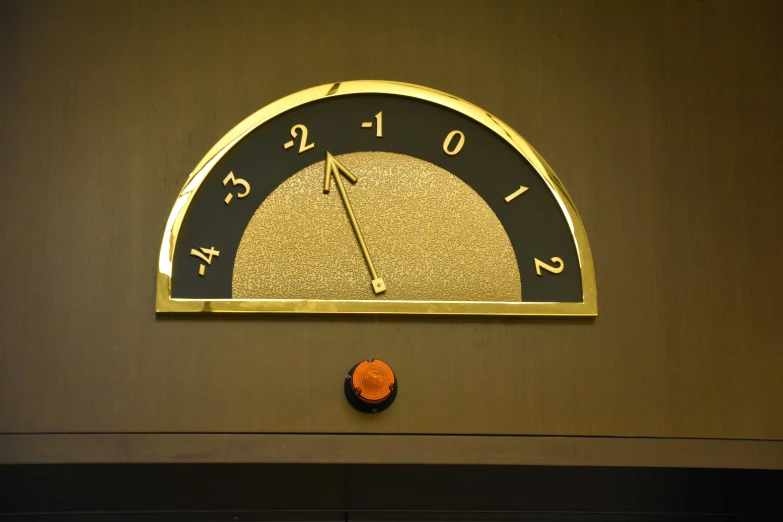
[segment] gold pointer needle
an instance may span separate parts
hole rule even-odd
[[[332,155],[327,151],[324,181],[324,193],[329,193],[331,184],[331,178],[334,177],[339,193],[358,241],[372,278],[372,286],[375,293],[378,294],[383,293],[386,289],[385,285],[382,279],[378,276],[362,233],[357,222],[353,209],[347,195],[342,179],[341,174],[353,183],[357,183],[357,178],[341,163]]]

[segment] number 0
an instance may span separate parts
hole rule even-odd
[[[444,152],[448,155],[455,155],[460,152],[465,142],[465,136],[461,131],[457,130],[452,130],[446,137],[443,144],[443,148]],[[459,135],[459,139],[456,145],[453,149],[448,149],[455,135]]]

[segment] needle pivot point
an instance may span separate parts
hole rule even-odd
[[[372,279],[372,284],[374,292],[377,294],[383,293],[386,289],[385,284],[382,278],[378,278],[373,280]]]

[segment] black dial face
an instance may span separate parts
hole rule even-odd
[[[179,223],[171,268],[171,300],[253,300],[523,303],[583,303],[582,269],[577,243],[558,191],[514,145],[495,130],[460,111],[426,99],[387,93],[355,93],[321,98],[294,107],[272,117],[243,136],[209,167]]]

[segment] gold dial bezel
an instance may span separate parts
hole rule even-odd
[[[174,205],[167,222],[160,250],[156,294],[156,311],[160,313],[177,312],[247,312],[405,314],[512,315],[541,316],[597,316],[597,295],[594,269],[591,252],[584,227],[574,204],[561,182],[552,169],[527,141],[502,121],[476,106],[452,95],[417,85],[386,81],[349,81],[310,88],[285,97],[270,104],[245,119],[218,141],[190,174]],[[507,142],[526,158],[551,190],[567,221],[576,245],[581,273],[583,302],[517,302],[430,301],[356,300],[226,299],[205,300],[195,299],[175,299],[171,297],[172,264],[177,237],[182,221],[197,190],[219,160],[237,143],[253,130],[271,119],[293,108],[321,99],[352,94],[389,94],[425,100],[452,109],[482,124]]]

